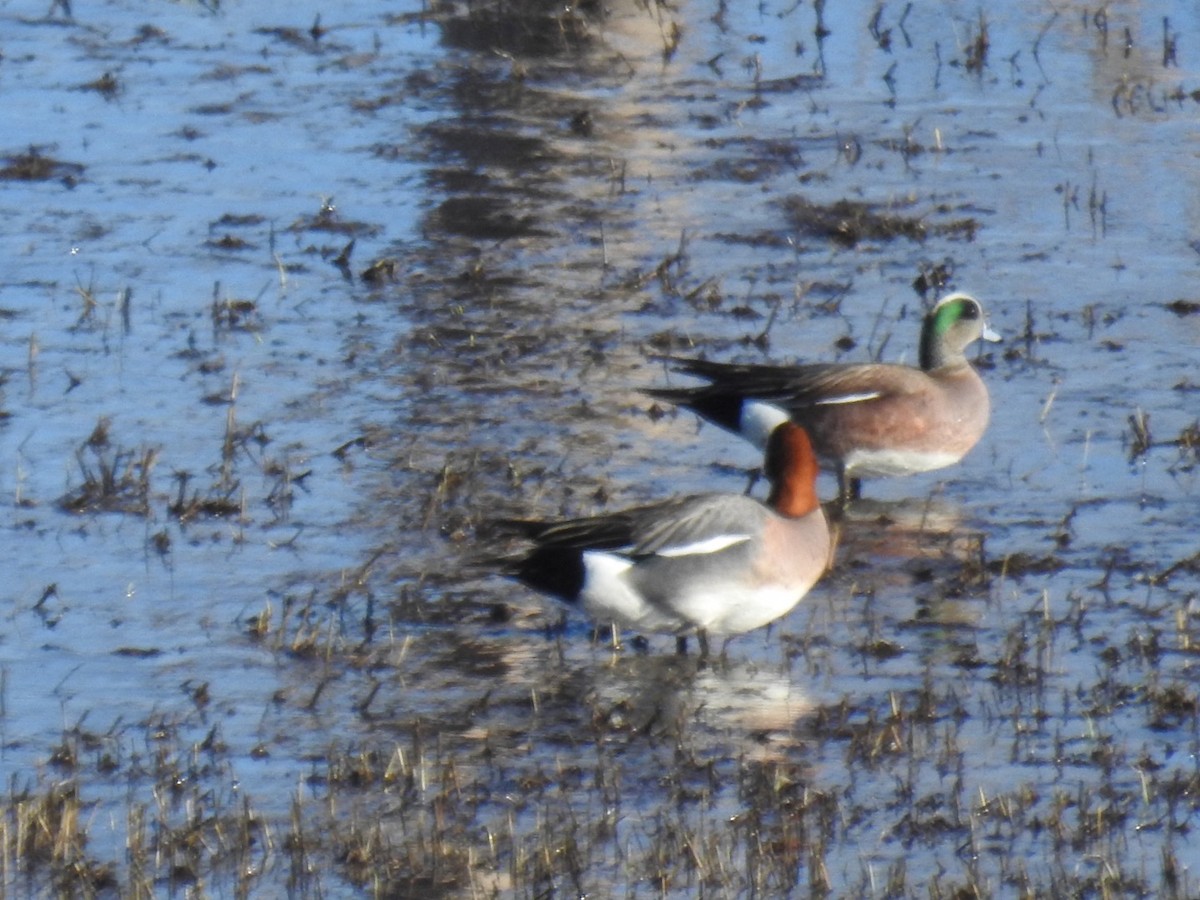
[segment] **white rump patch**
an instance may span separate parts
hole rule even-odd
[[[586,551],[583,555],[585,567],[585,582],[579,598],[584,610],[594,618],[602,622],[614,622],[635,630],[669,632],[677,631],[690,624],[667,610],[658,608],[650,603],[627,582],[626,575],[633,566],[630,561],[614,554],[600,551]]]
[[[672,547],[667,547],[657,551],[657,555],[664,557],[678,557],[716,553],[729,547],[749,541],[751,536],[744,534],[729,534],[716,536],[689,544]]]
[[[790,420],[790,415],[784,410],[777,406],[761,401],[752,400],[743,402],[739,426],[742,436],[759,449],[765,451],[770,436],[777,427]]]
[[[627,559],[613,553],[598,551],[584,551],[583,556],[587,578],[602,581],[619,577],[631,567],[632,563]]]

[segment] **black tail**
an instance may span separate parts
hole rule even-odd
[[[740,396],[727,394],[714,385],[705,385],[689,388],[661,388],[647,389],[643,392],[651,397],[688,409],[720,427],[733,432],[739,432],[742,412],[743,401]]]
[[[510,574],[533,589],[549,594],[571,604],[577,602],[584,585],[585,571],[582,552],[578,549],[555,547],[538,547],[522,559],[515,561]]]

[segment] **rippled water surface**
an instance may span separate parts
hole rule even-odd
[[[29,891],[449,895],[1189,896],[1197,893],[1198,750],[1198,421],[1200,18],[1190,4],[682,4],[146,3],[0,3],[0,521],[1,525],[0,767],[5,783],[4,884]],[[480,567],[479,523],[490,516],[580,514],[697,490],[744,490],[755,451],[638,393],[671,380],[662,353],[747,361],[915,359],[920,314],[948,288],[977,294],[1005,342],[978,351],[995,406],[988,436],[959,467],[876,484],[845,515],[836,569],[780,624],[733,641],[722,661],[675,658],[669,637],[612,649],[586,622]]]

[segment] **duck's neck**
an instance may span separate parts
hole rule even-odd
[[[807,433],[795,423],[788,421],[776,428],[769,438],[764,467],[771,484],[768,504],[780,515],[791,518],[805,516],[819,507],[816,486],[818,464],[811,441]]]
[[[957,303],[948,303],[944,302],[926,316],[923,322],[920,345],[920,368],[926,371],[967,364],[962,348],[950,348],[947,344],[947,338],[961,314]]]
[[[773,484],[767,503],[779,514],[788,518],[799,518],[808,514],[819,507],[812,474],[806,473],[798,474],[788,473],[790,477],[784,478]]]
[[[920,349],[920,368],[924,371],[932,371],[938,369],[966,364],[966,357],[961,352],[955,353],[949,352],[942,335],[938,333],[937,323],[930,321],[923,330]]]

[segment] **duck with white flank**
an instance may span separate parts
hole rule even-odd
[[[510,521],[502,524],[533,541],[536,546],[525,556],[511,562],[507,573],[532,587],[580,607],[596,620],[644,632],[667,632],[679,636],[681,648],[687,635],[697,633],[706,652],[708,635],[732,636],[764,626],[790,611],[826,571],[831,553],[830,533],[816,494],[818,466],[811,442],[803,429],[790,422],[778,426],[767,439],[764,469],[772,487],[766,503],[732,492],[700,494],[598,516],[560,521]]]

